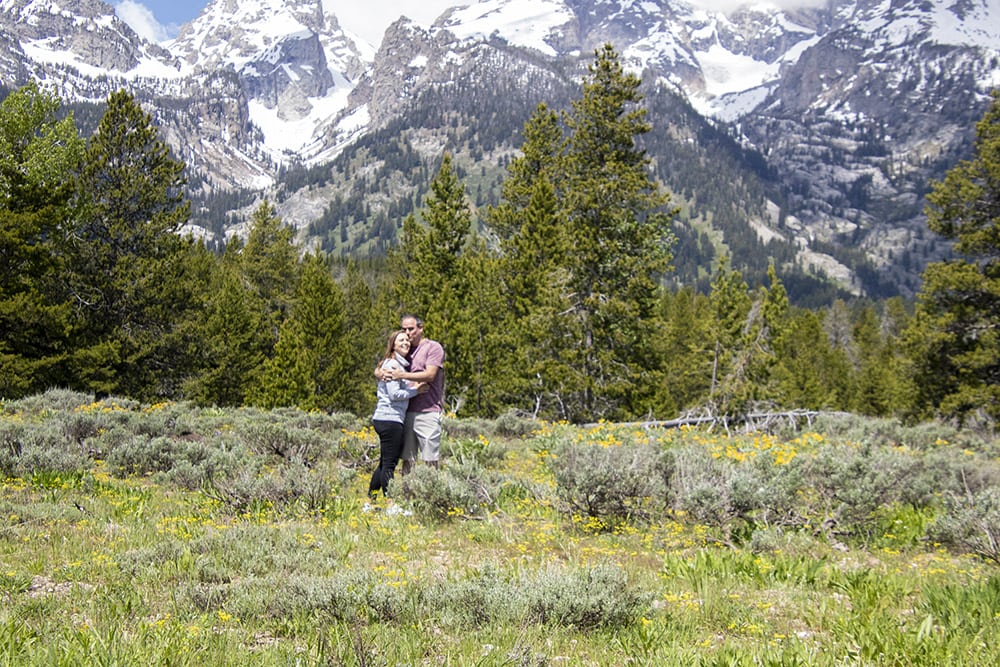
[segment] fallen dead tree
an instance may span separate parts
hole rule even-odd
[[[619,423],[623,426],[631,426],[648,429],[658,428],[662,429],[677,428],[688,426],[708,426],[709,431],[719,427],[729,434],[735,431],[741,431],[746,433],[771,431],[779,427],[789,427],[796,430],[804,426],[811,427],[816,417],[840,415],[847,413],[806,410],[770,411],[756,411],[739,415],[713,414],[707,409],[668,420],[651,420]],[[584,424],[589,428],[598,424]]]

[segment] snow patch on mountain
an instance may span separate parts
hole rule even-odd
[[[319,98],[310,98],[311,107],[309,113],[297,119],[282,118],[279,108],[269,108],[259,101],[251,100],[249,104],[250,117],[252,121],[264,134],[264,145],[270,154],[276,157],[284,156],[293,158],[301,154],[315,140],[317,131],[327,125],[339,110],[346,108],[349,91],[345,89],[334,89],[329,95]]]
[[[929,33],[929,37],[934,43],[975,46],[989,49],[1000,50],[1000,9],[1000,0],[937,0],[934,17],[935,21]]]
[[[302,21],[308,15],[298,9],[297,3],[271,0],[216,0],[207,6],[200,16],[183,28],[177,38],[164,44],[170,51],[181,57],[187,65],[183,74],[191,74],[195,68],[204,69],[223,64],[232,64],[238,68],[251,61],[260,59],[261,54],[273,49],[281,41],[307,35],[314,31]]]
[[[437,24],[447,29],[461,40],[485,40],[497,36],[516,46],[534,49],[553,57],[558,53],[547,41],[553,34],[573,19],[573,14],[564,3],[551,0],[486,0],[448,11]]]

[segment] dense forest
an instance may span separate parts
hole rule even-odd
[[[523,127],[496,130],[521,133],[521,149],[499,176],[463,173],[447,151],[427,174],[426,194],[381,211],[373,238],[351,239],[349,218],[372,215],[361,196],[333,200],[313,231],[337,246],[368,244],[365,259],[300,247],[269,201],[255,209],[247,238],[216,248],[176,233],[192,216],[184,165],[173,158],[149,116],[126,91],[112,94],[93,134],[86,134],[53,94],[31,85],[11,92],[0,106],[0,398],[14,399],[56,387],[149,400],[190,400],[203,405],[277,407],[368,413],[374,398],[372,367],[402,313],[419,313],[446,350],[448,408],[463,416],[492,416],[512,411],[553,420],[664,418],[694,412],[736,416],[757,409],[811,408],[915,419],[936,416],[992,424],[1000,410],[998,221],[1000,217],[1000,103],[997,99],[979,124],[974,158],[953,168],[942,182],[928,184],[927,210],[930,232],[955,242],[955,260],[929,264],[916,302],[831,299],[831,305],[796,306],[776,268],[785,247],[762,247],[751,277],[714,252],[704,232],[678,222],[678,195],[666,192],[655,172],[704,165],[651,164],[644,147],[658,137],[648,120],[638,79],[624,71],[615,51],[601,49],[565,113],[540,103]],[[426,168],[403,146],[385,170]],[[201,209],[221,219],[232,201],[218,200]],[[475,178],[497,196],[481,198],[467,186]],[[291,170],[288,181],[326,177],[306,170]],[[502,137],[479,136],[476,150],[490,150]],[[715,209],[716,223],[725,226],[734,213]],[[678,267],[700,279],[677,280]],[[684,205],[700,207],[694,194]]]

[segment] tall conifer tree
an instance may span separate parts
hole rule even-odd
[[[258,382],[258,377],[270,346],[269,336],[265,335],[264,318],[260,302],[246,288],[236,270],[230,265],[224,265],[220,281],[206,306],[205,315],[194,351],[198,359],[197,373],[189,379],[185,387],[186,396],[201,405],[241,406],[246,403],[249,394]]]
[[[189,217],[189,204],[184,197],[184,164],[172,158],[151,119],[128,92],[111,93],[104,116],[88,146],[77,185],[78,217],[71,228],[72,262],[67,282],[85,318],[87,333],[79,359],[81,375],[90,378],[96,390],[109,389],[140,398],[160,396],[160,374],[171,372],[169,343],[176,319],[191,302],[191,282],[183,278],[186,255],[192,247],[176,234]],[[116,370],[114,378],[104,376],[108,366]]]
[[[661,318],[664,323],[661,334],[655,337],[654,345],[656,357],[662,360],[662,381],[658,383],[654,405],[656,415],[662,417],[672,416],[682,411],[703,405],[709,396],[715,351],[712,334],[713,314],[709,298],[690,288],[683,288],[672,294],[664,294],[661,306]]]
[[[343,403],[340,407],[357,415],[368,415],[374,405],[375,389],[372,373],[380,353],[384,352],[382,345],[389,330],[398,326],[398,313],[392,310],[386,310],[384,301],[380,302],[355,261],[349,261],[341,281],[344,294],[346,348],[344,352],[346,366],[343,382]]]
[[[343,409],[349,392],[345,391],[347,362],[346,346],[351,343],[345,336],[345,307],[343,290],[334,279],[325,258],[314,252],[304,259],[295,299],[289,316],[282,324],[273,356],[264,365],[260,383],[254,402],[266,407],[285,406],[296,406],[306,410],[330,410]]]
[[[390,257],[394,280],[392,287],[399,313],[414,313],[424,318],[427,324],[425,335],[438,341],[445,347],[449,394],[456,398],[468,390],[472,374],[471,359],[461,347],[471,338],[462,329],[478,329],[482,315],[466,307],[467,282],[462,275],[462,257],[468,247],[472,218],[463,183],[453,167],[451,154],[444,153],[440,167],[430,184],[430,191],[420,212],[420,222],[415,215],[410,215],[404,223],[401,245]]]
[[[66,357],[73,327],[72,303],[61,287],[64,254],[59,246],[61,231],[70,216],[70,185],[84,148],[71,116],[56,120],[60,99],[32,84],[11,93],[0,105],[0,258],[0,329],[4,332],[0,339],[0,396],[10,399],[41,391],[53,386],[73,386],[66,372]]]
[[[487,211],[490,230],[497,235],[499,275],[505,297],[505,307],[494,313],[494,329],[504,331],[503,354],[496,362],[494,386],[509,404],[551,418],[566,418],[561,398],[572,386],[572,372],[561,358],[568,335],[561,328],[567,323],[560,315],[569,309],[567,282],[568,241],[556,184],[563,180],[562,163],[565,141],[555,113],[540,104],[525,126],[522,154],[511,162],[503,184],[501,204]]]
[[[908,343],[913,364],[913,387],[918,397],[918,409],[964,420],[973,419],[995,421],[1000,415],[1000,93],[994,93],[993,103],[977,125],[974,157],[955,166],[940,183],[935,183],[927,199],[928,226],[934,231],[954,241],[960,260],[930,264],[925,271],[917,311],[907,332]]]
[[[273,343],[277,341],[278,332],[289,311],[298,279],[299,257],[300,249],[296,246],[294,230],[283,223],[272,204],[265,199],[253,212],[250,223],[250,228],[245,245],[238,252],[239,273],[246,287],[263,306],[266,326]]]
[[[650,176],[650,160],[636,141],[651,129],[640,104],[639,78],[625,72],[617,54],[609,44],[599,49],[584,81],[582,95],[565,118],[569,134],[564,162],[565,184],[562,192],[570,244],[568,289],[575,337],[565,355],[577,372],[571,419],[591,419],[634,413],[647,408],[653,386],[651,372],[657,365],[649,343],[659,324],[654,316],[660,276],[668,269],[673,238],[670,229],[669,197]]]

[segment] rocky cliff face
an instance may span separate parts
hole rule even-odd
[[[984,110],[984,96],[996,78],[1000,60],[990,37],[975,34],[983,24],[965,26],[959,18],[976,5],[980,22],[989,4],[965,2],[966,9],[944,2],[876,2],[844,3],[833,15],[832,27],[781,70],[762,102],[739,120],[748,141],[767,155],[786,183],[788,197],[785,206],[795,219],[792,230],[829,243],[850,243],[863,249],[879,267],[895,263],[904,252],[926,254],[922,208],[929,181],[968,152],[970,131]]]
[[[134,31],[120,20],[109,20],[109,6],[99,0],[51,0],[47,2],[38,2],[31,0],[11,0],[3,5],[10,21],[17,26],[16,35],[21,44],[44,42],[47,50],[72,54],[76,65],[93,67],[102,70],[128,70],[136,66],[149,45],[143,44]]]

